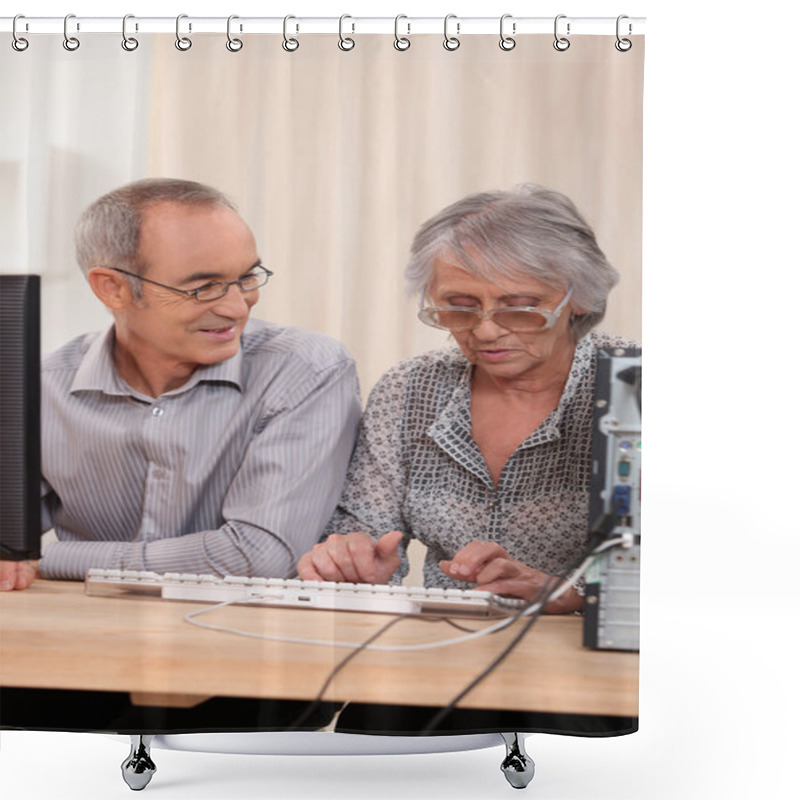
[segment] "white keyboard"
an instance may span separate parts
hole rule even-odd
[[[161,599],[210,603],[230,602],[255,605],[385,613],[473,617],[497,617],[510,615],[527,605],[523,600],[504,597],[487,592],[472,590],[306,581],[289,579],[275,579],[169,573],[161,574],[152,572],[90,569],[85,580],[85,592],[92,596],[149,596]]]

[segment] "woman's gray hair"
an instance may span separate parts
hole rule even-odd
[[[198,207],[226,207],[236,211],[235,206],[223,193],[209,186],[192,181],[166,178],[152,178],[136,181],[109,192],[91,204],[81,215],[75,228],[75,244],[77,261],[85,275],[96,266],[119,267],[140,275],[144,273],[147,266],[139,257],[141,225],[144,211],[153,205],[169,202]],[[140,281],[131,280],[131,286],[138,296],[141,291]]]
[[[598,245],[593,231],[569,198],[557,191],[533,184],[526,184],[513,191],[498,191],[473,194],[454,203],[423,224],[415,236],[405,274],[409,292],[420,294],[420,302],[424,305],[434,277],[433,264],[437,258],[446,257],[479,277],[495,281],[499,275],[518,278],[522,273],[555,288],[573,289],[572,303],[586,311],[571,318],[572,333],[577,340],[601,321],[605,313],[607,296],[619,279],[619,273],[608,261]]]

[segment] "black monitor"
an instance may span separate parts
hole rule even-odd
[[[40,555],[41,527],[40,484],[41,478],[40,427],[40,279],[38,275],[0,274],[0,558],[7,560],[39,559]]]

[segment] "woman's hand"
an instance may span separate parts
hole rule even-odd
[[[545,584],[552,580],[551,587],[555,585],[552,576],[532,568],[513,558],[499,545],[493,542],[473,541],[457,552],[451,561],[440,561],[440,567],[445,574],[457,580],[475,584],[477,590],[515,597],[531,601]],[[545,608],[546,613],[566,613],[579,610],[583,607],[583,598],[572,587],[559,598],[549,603]]]
[[[353,532],[345,535],[333,534],[326,541],[316,544],[309,552],[302,556],[298,563],[298,576],[304,580],[386,584],[401,563],[398,547],[402,537],[402,531],[391,531],[380,537],[377,541],[360,532]]]

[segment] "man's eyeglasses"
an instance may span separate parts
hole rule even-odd
[[[117,267],[110,267],[115,271],[181,294],[198,302],[206,302],[216,300],[225,296],[232,285],[237,285],[242,292],[249,292],[264,286],[274,273],[262,265],[256,265],[244,276],[236,280],[228,282],[210,282],[192,290],[185,290],[170,286]]]
[[[555,309],[550,311],[528,306],[522,307],[504,307],[485,311],[473,308],[457,306],[435,306],[422,308],[418,314],[418,318],[427,325],[453,332],[461,332],[473,330],[485,319],[489,319],[509,331],[520,333],[531,333],[547,330],[553,326],[566,306],[572,294],[571,288]]]

